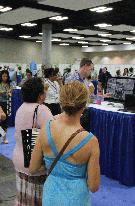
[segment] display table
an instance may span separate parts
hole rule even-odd
[[[128,113],[118,112],[118,108],[113,108],[106,104],[107,105],[91,105],[89,106],[90,124],[91,132],[95,135],[96,135],[99,141],[100,147],[100,159],[101,173],[109,177],[119,181],[119,182],[128,186],[135,186],[135,114],[132,113]]]
[[[14,89],[12,92],[12,97],[11,102],[12,100],[11,105],[11,114],[8,118],[8,126],[10,127],[14,126],[15,122],[15,117],[17,109],[20,107],[23,101],[22,102],[21,89]]]

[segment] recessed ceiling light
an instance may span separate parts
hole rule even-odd
[[[102,9],[105,9],[107,7],[103,6],[102,7],[98,7],[90,9],[89,10],[94,12],[95,11]]]
[[[30,22],[21,24],[21,26],[31,27],[36,26],[38,25],[35,23],[28,23]]]
[[[40,40],[35,41],[38,43],[39,43],[43,42]]]
[[[1,12],[6,12],[12,10],[12,8],[10,7],[3,7],[5,8],[1,8],[0,11]]]
[[[78,41],[79,44],[88,44],[88,42],[84,41]]]
[[[61,41],[61,39],[53,38],[55,39],[50,40],[53,42]]]
[[[79,30],[76,29],[68,28],[63,30],[64,31],[73,32],[77,32]]]
[[[135,30],[133,30],[129,32],[135,33]]]
[[[113,10],[113,8],[109,7],[101,6],[103,7],[97,7],[89,10],[93,12],[97,12],[101,13]]]
[[[76,36],[71,37],[74,39],[78,39],[76,40],[80,39],[83,39],[85,37]]]
[[[113,8],[106,8],[104,9],[95,11],[98,13],[101,13],[113,10]]]
[[[110,42],[112,40],[106,39],[100,39],[101,42]]]
[[[107,34],[101,33],[98,34],[98,35],[103,37],[110,36],[113,34],[105,33]]]
[[[1,26],[0,31],[12,31],[14,29],[12,28],[2,27]]]
[[[67,43],[62,43],[58,45],[65,46],[69,46],[69,44]]]
[[[122,44],[126,45],[130,45],[132,43],[130,42],[125,42]]]
[[[39,33],[39,35],[43,35],[43,33]]]
[[[100,28],[104,27],[102,28],[111,26],[113,25],[109,24],[103,23],[101,24],[97,24],[93,26],[98,27],[102,27]]]
[[[81,47],[86,48],[89,47],[85,45]]]
[[[32,37],[27,35],[26,35],[22,35],[18,37],[23,38],[27,38],[25,39]]]
[[[128,37],[125,39],[130,40],[135,40],[135,37]]]
[[[108,46],[108,44],[102,44],[102,46]]]
[[[67,20],[69,18],[66,16],[61,17],[63,16],[54,16],[56,17],[51,17],[48,19],[53,20],[60,21]]]

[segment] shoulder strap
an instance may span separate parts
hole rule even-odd
[[[53,143],[52,136],[51,138],[50,125],[50,121],[52,120],[49,120],[46,125],[47,136],[49,145],[50,145],[50,147],[52,150],[55,156],[59,155],[58,154],[58,152],[56,148]]]
[[[39,105],[35,108],[33,118],[32,128],[34,128],[35,119],[35,117],[37,121],[37,114]]]
[[[67,147],[76,135],[81,132],[85,130],[82,128],[79,129],[70,136],[70,137],[64,145],[55,159],[52,164],[48,172],[48,176],[47,174],[48,177],[52,171],[59,160],[63,154]]]
[[[68,157],[72,154],[74,153],[83,147],[90,139],[93,135],[92,133],[89,133],[81,142],[67,152],[62,156],[62,160],[66,159]]]

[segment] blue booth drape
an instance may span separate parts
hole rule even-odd
[[[99,141],[100,149],[101,153],[100,155],[100,159],[101,173],[109,177],[114,179],[119,180],[119,182],[128,186],[135,186],[135,114],[130,114],[107,111],[102,110],[93,108],[89,108],[90,122],[90,124],[91,132],[96,135]]]

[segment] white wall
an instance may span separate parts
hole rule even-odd
[[[0,62],[14,63],[29,64],[33,59],[37,64],[41,64],[41,43],[32,42],[28,41],[18,40],[4,39],[0,38]],[[75,62],[77,58],[81,58],[85,56],[87,56],[87,54],[83,53],[79,47],[75,47],[55,46],[55,44],[52,48],[52,64],[56,64],[57,65],[61,63],[62,64],[71,64]]]

